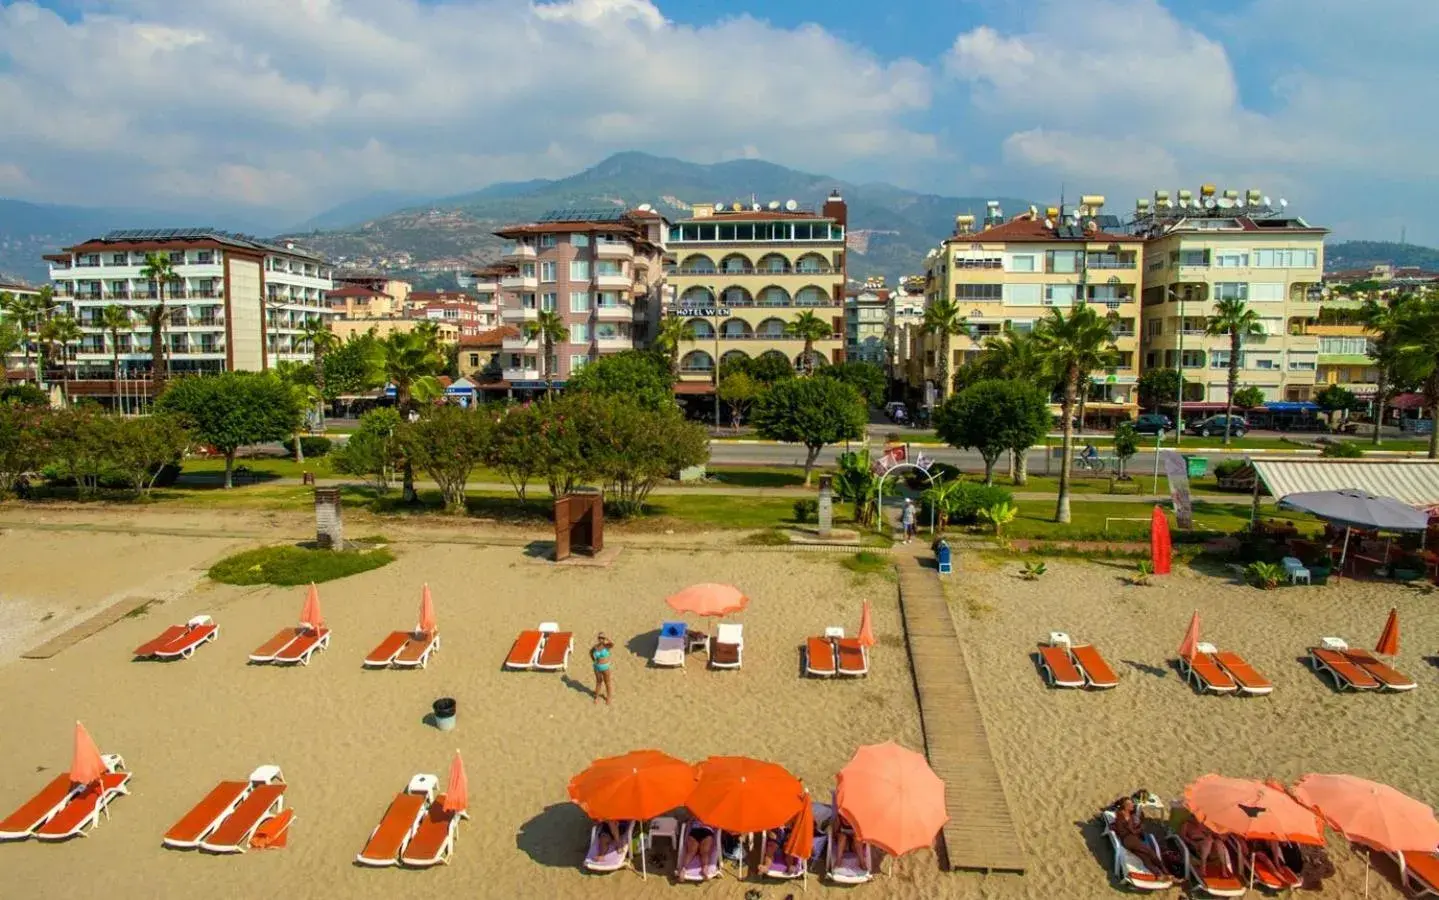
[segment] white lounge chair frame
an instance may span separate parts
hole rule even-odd
[[[297,664],[307,666],[315,652],[329,648],[331,633],[327,627],[321,637],[303,653],[293,659],[283,659],[279,658],[294,642],[304,636],[303,632],[297,634],[296,638],[279,651],[270,662],[280,665],[290,665]]]
[[[1143,860],[1126,848],[1111,828],[1116,818],[1112,810],[1105,810],[1101,815],[1105,835],[1109,841],[1113,854],[1112,872],[1116,878],[1138,891],[1155,891],[1171,889],[1174,884],[1172,877],[1166,872],[1156,873],[1145,864]],[[1146,844],[1162,859],[1162,853],[1158,842],[1152,834],[1145,834],[1144,839]],[[1150,876],[1153,880],[1136,877],[1136,876]]]
[[[849,885],[865,884],[873,880],[874,876],[871,847],[868,843],[859,843],[860,849],[856,856],[860,868],[856,869],[842,868],[843,860],[837,858],[838,839],[834,832],[841,828],[837,815],[833,820],[826,850],[827,870],[829,879],[836,884]]]
[[[1404,853],[1398,852],[1389,854],[1399,867],[1401,884],[1410,888],[1413,892],[1413,897],[1439,896],[1439,885],[1432,885],[1428,882],[1415,875],[1409,870]]]
[[[596,859],[601,824],[597,823],[592,825],[589,844],[583,866],[588,871],[599,873],[609,873],[618,871],[631,865],[631,849],[635,839],[636,821],[630,820],[622,834],[622,850],[618,859],[612,864],[600,864]]]
[[[422,796],[424,801],[410,825],[400,845],[402,849],[413,836],[434,798],[439,781],[437,776],[430,774],[415,774],[405,788],[404,793]],[[398,857],[382,860],[364,856],[363,849],[356,857],[356,863],[371,867],[384,867],[398,865]],[[381,827],[383,819],[372,830],[366,841],[366,847]]]
[[[721,855],[721,845],[724,832],[720,829],[714,827],[715,837],[711,859],[701,860],[699,878],[688,877],[682,868],[685,843],[691,823],[688,819],[681,826],[676,841],[676,879],[683,882],[698,883],[718,878],[722,874]]]
[[[566,650],[561,665],[542,665],[539,660],[552,637],[559,632],[558,624],[553,622],[540,623],[538,630],[541,632],[542,638],[532,666],[535,671],[567,671],[570,657],[574,647],[574,636],[572,632],[569,637],[569,644]]]
[[[211,632],[197,642],[190,643],[178,651],[166,652],[156,651],[153,656],[160,659],[189,659],[198,648],[218,638],[220,631],[216,625]],[[193,617],[186,622],[186,628],[191,629],[208,625],[214,625],[212,618],[208,615],[201,614]]]
[[[1181,855],[1186,880],[1190,882],[1206,896],[1217,897],[1243,897],[1249,888],[1241,879],[1239,888],[1227,889],[1218,889],[1210,887],[1205,880],[1202,872],[1194,868],[1191,863],[1191,852],[1187,841],[1177,834],[1170,834],[1167,840],[1178,848]],[[1238,873],[1239,867],[1233,859],[1228,847],[1221,840],[1215,844],[1234,872]],[[1240,880],[1237,873],[1235,879]]]
[[[260,826],[284,810],[284,796],[282,792],[234,846],[212,845],[208,843],[208,834],[214,832],[234,811],[234,807],[210,828],[205,839],[201,840],[198,845],[200,849],[215,853],[244,853],[251,837]],[[250,789],[244,792],[241,802],[258,786],[286,783],[278,765],[268,764],[256,768],[249,777]]]
[[[1220,651],[1213,643],[1200,642],[1195,645],[1195,651],[1208,657],[1213,665],[1230,678],[1232,684],[1227,687],[1213,685],[1204,679],[1194,668],[1190,659],[1182,655],[1178,657],[1180,669],[1187,683],[1191,683],[1200,694],[1209,693],[1217,695],[1236,693],[1239,689],[1238,681],[1213,657]]]
[[[117,786],[103,791],[94,810],[77,824],[73,829],[63,834],[43,835],[35,832],[67,806],[73,800],[85,791],[85,786],[81,785],[74,786],[63,802],[50,811],[43,820],[35,825],[31,833],[39,840],[54,841],[65,840],[75,836],[88,836],[88,830],[97,826],[102,812],[108,820],[108,805],[117,796],[129,794],[128,785],[129,775],[127,771],[125,780]],[[126,770],[123,758],[117,754],[102,754],[101,758],[108,775]]]
[[[416,659],[412,661],[402,661],[398,654],[403,652],[403,647],[390,662],[391,666],[399,668],[426,668],[430,657],[440,648],[441,640],[440,635],[437,630],[424,652]],[[422,633],[418,625],[412,632],[412,636],[418,636]]]
[[[427,868],[439,864],[447,865],[454,851],[458,825],[461,819],[468,818],[468,812],[463,810],[454,814],[448,822],[447,833],[445,838],[434,857],[423,860],[411,858],[407,856],[409,840],[407,840],[400,853],[400,863],[406,867],[417,868]],[[415,831],[418,832],[418,823]],[[413,831],[411,837],[415,836]]]

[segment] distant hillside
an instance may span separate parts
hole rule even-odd
[[[1377,241],[1344,241],[1327,244],[1325,251],[1326,269],[1333,270],[1364,268],[1385,263],[1400,267],[1418,267],[1427,271],[1439,271],[1439,249],[1409,244]]]
[[[502,184],[381,215],[345,229],[309,230],[294,235],[334,259],[395,266],[410,272],[434,274],[441,269],[481,265],[496,258],[502,242],[489,233],[497,226],[530,220],[551,209],[634,206],[648,202],[669,216],[681,216],[694,202],[795,200],[818,207],[832,189],[839,189],[850,206],[851,276],[883,275],[891,279],[918,271],[924,254],[953,229],[953,216],[962,211],[982,212],[987,198],[956,198],[920,194],[883,184],[854,185],[832,177],[806,173],[758,160],[739,160],[707,165],[625,151],[568,178]],[[1008,211],[1028,207],[1028,201],[997,197]]]

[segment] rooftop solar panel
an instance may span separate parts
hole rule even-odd
[[[540,223],[573,222],[617,222],[622,220],[626,213],[625,209],[621,207],[609,207],[605,208],[575,208],[550,210],[541,215],[536,221]]]

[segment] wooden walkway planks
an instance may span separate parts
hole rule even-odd
[[[944,858],[949,869],[1024,873],[1026,863],[1001,778],[994,762],[970,672],[936,570],[922,566],[917,556],[897,553],[901,606],[929,764],[946,784],[946,802],[950,819],[942,831]]]

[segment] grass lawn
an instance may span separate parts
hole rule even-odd
[[[1005,536],[1014,539],[1069,541],[1142,541],[1148,539],[1152,503],[1086,503],[1078,499],[1071,503],[1071,523],[1065,526],[1054,523],[1055,500],[1046,499],[1018,501],[1019,515],[1005,530]],[[1197,500],[1193,503],[1195,531],[1230,534],[1248,524],[1250,510],[1247,505],[1214,503]],[[1319,521],[1310,516],[1267,508],[1264,512],[1264,519],[1280,519],[1292,521],[1303,531],[1317,532],[1320,528]],[[1132,519],[1138,521],[1112,521],[1106,531],[1106,519]]]
[[[236,459],[235,468],[246,467],[260,482],[277,478],[300,478],[304,472],[311,472],[318,478],[332,477],[334,473],[327,456],[317,457],[308,457],[303,464],[296,463],[292,458],[271,457]],[[184,461],[182,469],[182,478],[188,475],[199,475],[223,477],[225,465],[223,458],[211,458],[205,459],[191,458]]]
[[[378,568],[394,561],[394,556],[387,550],[381,549],[361,551],[357,550],[329,551],[286,545],[277,545],[244,552],[226,558],[213,565],[207,574],[212,579],[226,584],[241,585],[268,584],[282,586],[292,586],[329,581]]]
[[[707,470],[710,479],[697,486],[713,485],[760,488],[787,488],[802,487],[804,480],[802,467],[768,466],[710,466]],[[818,476],[829,470],[816,466],[812,476],[812,485],[817,484]]]

